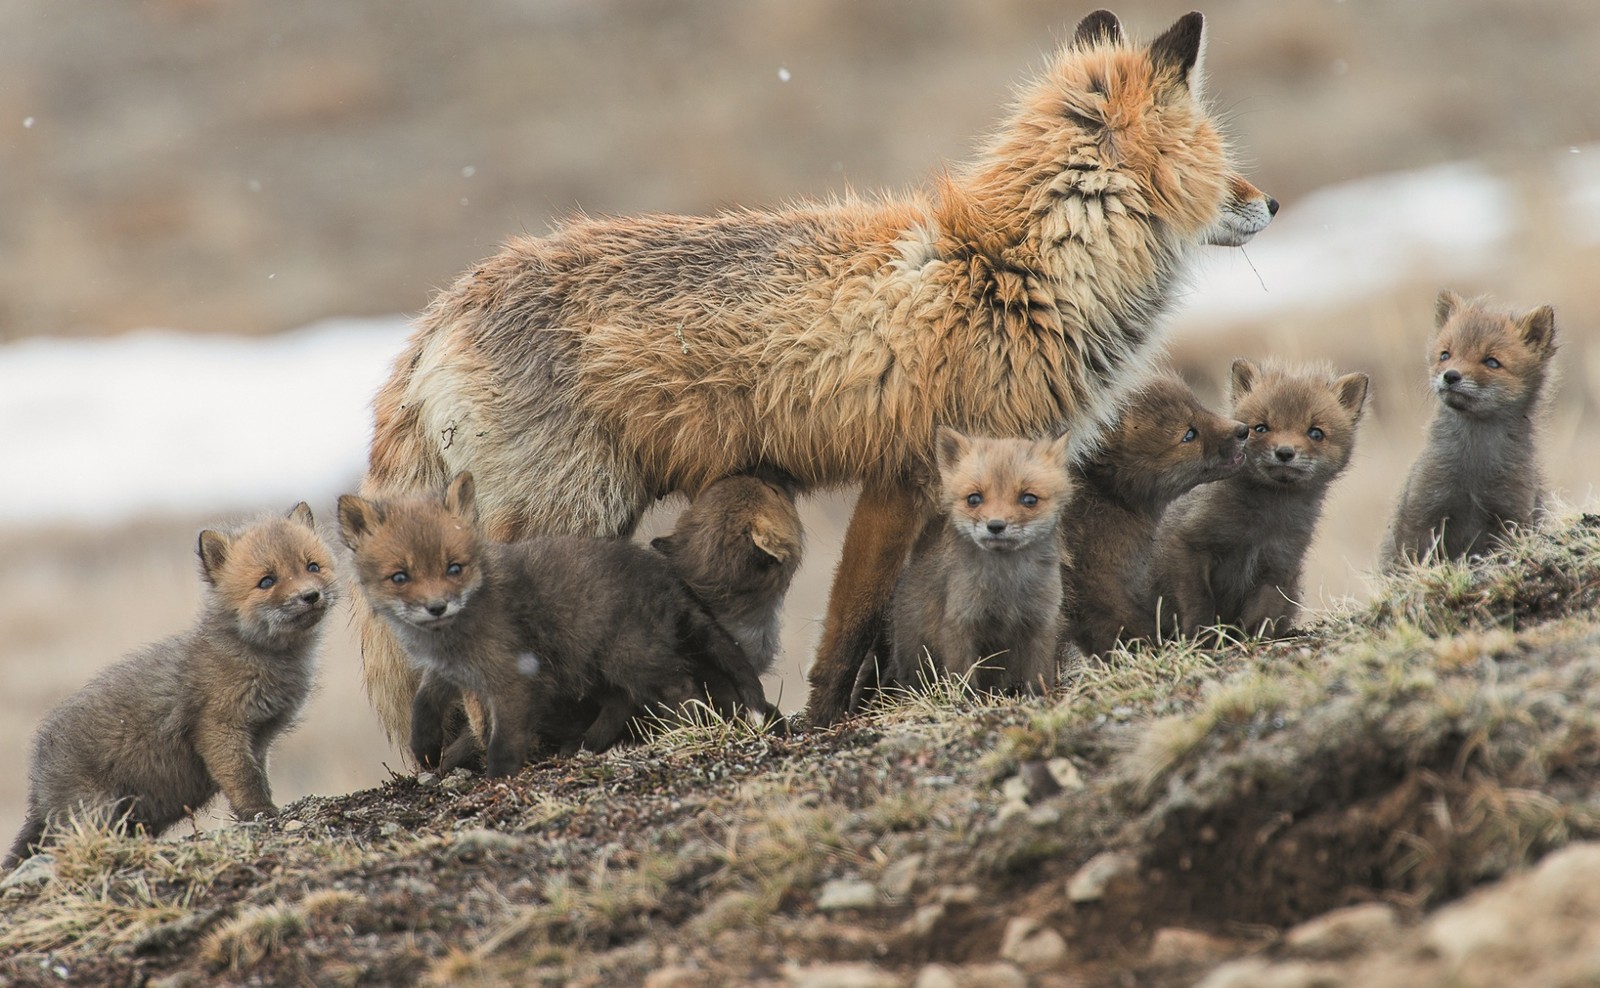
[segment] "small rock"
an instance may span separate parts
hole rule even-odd
[[[282,831],[290,833],[304,829],[305,825],[304,821],[297,819],[292,819],[285,822],[282,827]]]
[[[817,898],[816,907],[819,911],[828,912],[852,909],[871,909],[879,907],[878,887],[869,881],[840,879],[826,882],[822,887]]]
[[[1036,827],[1053,827],[1060,822],[1062,815],[1061,809],[1058,805],[1050,804],[1044,804],[1031,807],[1027,813],[1027,819],[1030,824]]]
[[[1324,965],[1315,965],[1302,961],[1289,961],[1271,964],[1261,958],[1247,958],[1225,964],[1215,969],[1193,988],[1326,988],[1347,983],[1336,970]]]
[[[1063,791],[1077,791],[1085,788],[1085,784],[1079,772],[1070,759],[1064,758],[1049,759],[1045,764],[1048,771]]]
[[[960,982],[954,972],[949,968],[940,964],[930,964],[925,966],[919,971],[912,984],[912,988],[961,988]]]
[[[939,922],[945,916],[945,908],[943,904],[935,903],[919,907],[909,919],[903,923],[901,929],[903,933],[917,939],[925,939],[931,935]]]
[[[37,853],[18,864],[15,869],[0,882],[0,890],[5,890],[47,883],[56,877],[55,859],[50,853]]]
[[[385,837],[392,837],[399,833],[401,829],[400,825],[396,822],[392,821],[387,821],[379,826],[379,835]]]
[[[938,900],[941,904],[950,905],[970,905],[978,901],[981,892],[975,885],[961,885],[957,886],[943,886],[938,893]]]
[[[429,771],[424,771],[416,775],[415,780],[419,786],[431,786],[436,782],[438,777],[435,773]]]
[[[1030,808],[1023,799],[1006,799],[996,812],[996,823],[1003,822],[1015,816],[1024,816],[1028,813]]]
[[[785,974],[793,988],[899,988],[901,981],[895,974],[869,964],[838,963],[813,965],[805,968],[791,967]]]
[[[886,868],[880,878],[878,886],[884,896],[892,900],[903,900],[911,894],[924,860],[924,854],[913,853]]]
[[[1006,802],[1016,802],[1027,803],[1029,790],[1028,782],[1020,771],[1019,774],[1008,778],[1001,784],[1000,791]]]
[[[1067,894],[1070,901],[1077,903],[1098,901],[1103,898],[1106,889],[1114,879],[1137,873],[1137,861],[1125,853],[1106,851],[1094,856],[1071,877],[1067,884]]]
[[[1024,783],[1025,800],[1031,804],[1036,804],[1062,792],[1063,788],[1050,770],[1046,762],[1039,760],[1024,763],[1021,767],[1018,778]]]
[[[1065,940],[1053,929],[1042,926],[1031,917],[1019,916],[1009,921],[1002,937],[1000,956],[1027,970],[1042,970],[1059,966],[1066,958],[1068,950]]]
[[[1295,926],[1286,933],[1284,943],[1293,953],[1324,958],[1350,953],[1364,948],[1373,941],[1385,938],[1394,932],[1399,924],[1396,910],[1387,903],[1369,903],[1334,910]]]
[[[1176,927],[1166,927],[1155,931],[1149,950],[1149,960],[1161,964],[1189,964],[1215,962],[1234,952],[1233,942],[1199,931]]]
[[[440,782],[443,788],[454,791],[471,788],[474,783],[474,776],[470,771],[464,768],[456,768]]]
[[[1015,966],[1008,963],[969,964],[959,970],[960,983],[966,988],[1027,988],[1028,981],[1024,973]]]
[[[706,972],[693,968],[682,966],[677,966],[659,969],[646,976],[642,982],[643,988],[700,988],[711,983],[709,976]]]

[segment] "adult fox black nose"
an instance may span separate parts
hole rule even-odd
[[[426,609],[429,614],[436,617],[441,616],[446,612],[448,604],[443,601],[435,601],[427,604]]]
[[[1267,207],[1269,212],[1269,216],[1275,216],[1279,210],[1280,204],[1276,198],[1268,196],[1267,201]]]
[[[995,518],[988,520],[986,527],[990,533],[997,534],[1004,532],[1007,527],[1007,522],[1002,519]]]
[[[1462,378],[1462,374],[1457,370],[1451,369],[1444,372],[1443,379],[1446,384],[1452,386],[1460,382]]]
[[[1296,451],[1293,447],[1285,446],[1280,446],[1275,449],[1274,454],[1277,460],[1287,463],[1295,459],[1296,455]]]

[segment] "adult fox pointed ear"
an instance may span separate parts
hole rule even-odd
[[[215,585],[221,570],[225,564],[231,544],[229,537],[222,533],[212,530],[203,530],[199,536],[197,550],[201,565],[202,576],[206,583]]]
[[[1185,15],[1151,43],[1150,57],[1157,75],[1169,75],[1192,93],[1199,94],[1205,38],[1204,16],[1196,10]]]
[[[1342,376],[1334,382],[1333,391],[1340,405],[1350,412],[1353,422],[1360,419],[1369,388],[1368,374],[1357,372]]]
[[[463,470],[452,479],[444,494],[444,506],[452,514],[475,526],[479,518],[475,498],[475,484],[470,471]]]
[[[1523,340],[1542,358],[1547,357],[1555,351],[1555,318],[1553,308],[1547,304],[1533,310],[1517,320],[1516,327]]]
[[[1230,400],[1235,401],[1252,390],[1259,372],[1257,365],[1245,358],[1238,358],[1232,362],[1230,374]]]
[[[1125,40],[1120,22],[1115,14],[1108,10],[1098,9],[1085,16],[1076,27],[1071,44],[1072,49],[1086,49],[1105,44],[1122,44]]]
[[[288,519],[309,529],[315,530],[315,524],[311,508],[307,502],[301,501],[294,506],[287,514]]]
[[[1449,289],[1443,289],[1436,298],[1435,316],[1436,328],[1442,328],[1465,304],[1464,299],[1457,293]]]
[[[355,495],[345,494],[338,498],[336,511],[342,539],[346,546],[357,551],[359,543],[383,522],[383,511],[380,506]]]
[[[938,431],[936,438],[936,461],[941,474],[959,461],[970,447],[970,439],[955,429],[943,425]]]

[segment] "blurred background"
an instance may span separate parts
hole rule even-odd
[[[158,0],[86,7],[39,0],[0,4],[0,626],[0,753],[0,827],[21,819],[28,735],[46,708],[131,647],[185,628],[200,602],[192,549],[200,526],[308,498],[323,521],[362,472],[370,397],[429,295],[513,233],[538,233],[572,212],[692,211],[923,184],[995,123],[1011,87],[1039,66],[1090,6],[1028,0],[734,0],[666,4],[599,0],[482,0],[478,2]],[[1384,521],[1430,412],[1423,360],[1435,293],[1446,286],[1522,309],[1549,301],[1558,311],[1560,384],[1543,426],[1542,457],[1552,488],[1574,508],[1593,502],[1600,355],[1591,332],[1600,308],[1600,5],[1582,0],[1294,0],[1278,3],[1208,2],[1207,89],[1252,180],[1284,202],[1279,218],[1244,251],[1209,250],[1172,322],[1171,360],[1208,400],[1217,401],[1230,359],[1242,355],[1324,360],[1374,379],[1353,467],[1333,491],[1308,571],[1309,607],[1366,595]],[[275,752],[272,774],[279,801],[370,785],[402,767],[360,694],[354,638],[341,608],[321,657],[321,690],[298,729]],[[809,554],[786,611],[786,651],[770,689],[797,710],[850,497],[844,492],[808,502]],[[1116,7],[1130,33],[1149,40],[1194,3],[1145,0]],[[671,527],[671,504],[646,527]]]

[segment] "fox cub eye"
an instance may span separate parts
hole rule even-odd
[[[316,573],[320,572],[321,568],[319,564],[313,561],[314,562],[308,562],[306,568],[307,572]]]
[[[269,589],[274,586],[276,581],[273,576],[268,575],[261,578],[256,587],[263,590]]]
[[[1266,423],[1259,423],[1253,427],[1253,431],[1259,434],[1263,434],[1268,431],[1268,427]]]
[[[1192,442],[1198,437],[1198,433],[1196,429],[1192,427],[1189,427],[1184,434],[1181,440],[1182,443],[1188,443]]]
[[[409,581],[409,574],[403,570],[393,573],[388,580],[397,585],[403,585]]]
[[[1037,506],[1039,500],[1038,496],[1032,493],[1025,493],[1020,496],[1019,501],[1023,506],[1031,508]]]
[[[463,566],[458,563],[450,563],[446,569],[446,574],[450,576],[458,576],[463,570]]]
[[[1450,351],[1446,350],[1442,350],[1439,355],[1439,360],[1442,361],[1449,359],[1450,355]]]
[[[967,496],[966,502],[969,507],[978,507],[983,501],[983,496],[979,493],[972,493]]]
[[[1325,437],[1325,433],[1320,428],[1312,427],[1307,432],[1308,437],[1315,441],[1323,441]]]
[[[1492,369],[1499,369],[1502,365],[1495,357],[1488,357],[1483,360],[1484,365]]]

